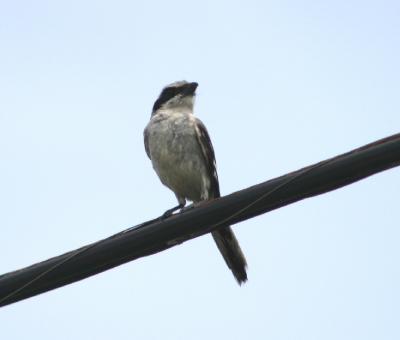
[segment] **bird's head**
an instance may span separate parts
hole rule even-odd
[[[152,116],[160,109],[165,110],[171,109],[172,110],[193,111],[194,100],[198,83],[194,82],[178,81],[165,86],[158,98],[153,105]]]

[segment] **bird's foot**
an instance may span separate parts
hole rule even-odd
[[[171,216],[174,212],[180,209],[183,209],[185,205],[183,204],[179,204],[179,205],[167,210],[168,211],[165,211],[163,215],[161,217],[162,220],[167,218]]]
[[[195,206],[194,204],[190,204],[190,205],[182,207],[180,210],[180,214],[181,213],[185,212],[194,208]]]

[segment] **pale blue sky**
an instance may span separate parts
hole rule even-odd
[[[160,184],[143,149],[142,133],[157,95],[165,84],[182,79],[199,82],[196,113],[209,128],[216,152],[222,193],[232,192],[335,155],[400,131],[400,5],[398,1],[172,1],[0,1],[0,194],[2,245],[0,252],[0,273],[10,271],[82,246],[156,216],[175,204],[175,196]],[[2,339],[203,339],[326,339],[400,339],[400,252],[399,209],[400,169],[394,169],[342,189],[286,207],[234,226],[249,264],[249,283],[239,288],[208,235],[162,253],[133,262],[88,279],[1,309],[0,320]]]

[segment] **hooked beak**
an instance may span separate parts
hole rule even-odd
[[[193,82],[191,83],[187,83],[189,84],[185,85],[184,93],[187,95],[194,95],[196,90],[198,86],[198,84],[197,82]]]

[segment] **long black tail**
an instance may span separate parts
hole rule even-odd
[[[217,230],[211,233],[226,263],[231,270],[235,278],[240,285],[247,281],[247,275],[246,271],[247,265],[246,260],[238,242],[230,226]]]

